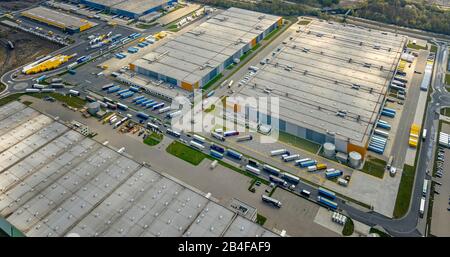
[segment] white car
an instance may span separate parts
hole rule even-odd
[[[390,170],[390,176],[394,177],[397,171],[398,170],[394,167],[391,167]]]

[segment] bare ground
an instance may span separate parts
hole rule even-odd
[[[0,0],[0,9],[2,9],[6,11],[15,11],[30,7],[31,6],[38,3],[43,2],[42,0]]]
[[[51,42],[45,40],[30,34],[20,31],[15,30],[6,26],[0,25],[0,37],[12,41],[15,47],[14,50],[11,50],[4,45],[0,43],[0,75],[8,71],[30,62],[36,59],[37,57],[48,54],[60,48],[60,46]]]

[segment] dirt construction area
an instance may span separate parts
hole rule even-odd
[[[0,0],[0,9],[2,9],[6,11],[15,11],[30,7],[31,6],[43,1],[41,0]]]
[[[60,48],[60,46],[30,34],[7,27],[7,26],[0,25],[0,38],[3,39],[9,40],[14,44],[14,49],[10,49],[4,42],[0,43],[0,75],[8,71],[33,61],[38,57],[48,54]]]

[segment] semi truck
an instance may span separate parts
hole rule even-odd
[[[328,208],[333,209],[331,210],[336,210],[338,206],[337,203],[324,197],[320,196],[318,196],[318,202]]]
[[[271,197],[264,195],[262,195],[262,200],[267,203],[272,204],[276,207],[279,208],[281,208],[282,204],[281,202]]]
[[[228,156],[238,160],[241,160],[243,155],[240,153],[231,149],[227,149],[227,151],[226,151]]]
[[[287,187],[288,183],[283,179],[273,175],[269,175],[269,180],[274,183],[284,187]]]
[[[213,137],[221,141],[225,141],[225,137],[220,134],[213,131],[212,130],[211,134]]]
[[[297,159],[301,156],[297,154],[293,154],[295,155],[284,155],[282,158],[282,160],[285,162],[289,162]]]
[[[246,165],[246,166],[245,170],[255,175],[259,176],[261,172],[259,169],[250,165]]]
[[[197,142],[193,140],[191,140],[189,144],[191,145],[189,146],[191,146],[198,149],[199,150],[203,150],[205,147]]]
[[[272,150],[270,153],[271,156],[276,156],[284,154],[288,154],[289,156],[289,152],[285,149],[279,149],[275,150]]]
[[[343,175],[343,172],[340,170],[331,170],[326,172],[325,171],[325,176],[327,179],[331,179],[336,178]]]
[[[182,135],[180,133],[175,131],[171,129],[167,129],[166,132],[168,134],[174,137],[178,138]]]
[[[226,150],[222,147],[215,144],[213,144],[209,147],[212,149],[223,154],[225,151]]]
[[[333,200],[337,197],[336,196],[335,193],[324,188],[320,187],[318,189],[318,194],[325,197],[330,199]]]
[[[193,136],[193,140],[198,142],[202,144],[204,144],[206,140],[205,138],[195,134]]]
[[[299,177],[296,176],[286,172],[283,172],[282,174],[282,178],[286,179],[285,180],[290,182],[294,184],[298,184],[300,180]]]
[[[248,141],[253,139],[253,136],[251,135],[243,135],[245,136],[241,136],[237,138],[237,142]]]
[[[263,165],[263,170],[265,170],[270,173],[275,175],[278,176],[281,172],[280,170],[276,168],[266,164]]]
[[[224,137],[235,136],[235,135],[239,135],[239,132],[235,130],[231,130],[233,131],[225,131],[223,134]]]
[[[215,150],[211,149],[210,150],[210,154],[211,156],[216,158],[221,159],[223,158],[223,154]]]

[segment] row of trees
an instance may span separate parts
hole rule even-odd
[[[386,23],[395,24],[401,26],[414,28],[450,35],[450,11],[441,10],[437,6],[431,5],[422,0],[422,1],[390,0],[369,0],[360,7],[355,13],[356,16]]]
[[[231,7],[235,7],[247,9],[262,12],[269,13],[282,16],[288,16],[311,15],[319,15],[319,10],[301,2],[310,2],[308,1],[316,2],[316,0],[292,0],[287,2],[280,0],[275,0],[269,1],[265,0],[256,2],[235,0],[194,0],[194,1],[202,4],[220,7],[225,8]]]

